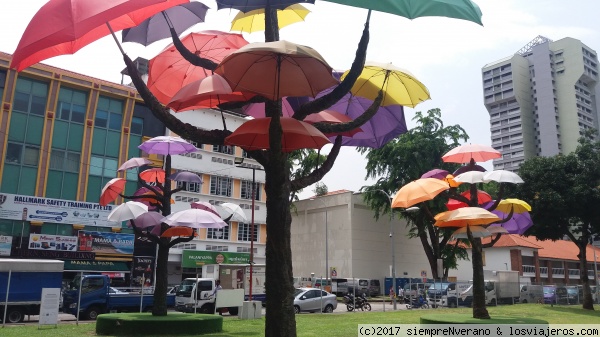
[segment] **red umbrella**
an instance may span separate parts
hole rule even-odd
[[[501,157],[501,153],[490,146],[477,144],[464,144],[453,149],[448,152],[442,156],[443,162],[466,163],[470,163],[472,158],[475,162],[483,162]]]
[[[225,102],[240,101],[247,101],[256,94],[240,92],[233,92],[227,81],[219,75],[215,74],[210,76],[197,80],[186,85],[178,91],[173,96],[167,106],[177,112],[203,108],[215,108],[220,104]]]
[[[115,200],[124,191],[126,180],[123,178],[113,178],[102,188],[99,204],[105,207],[109,203]]]
[[[188,236],[188,237],[192,235],[197,236],[197,234],[194,229],[195,228],[188,227],[184,227],[178,226],[180,227],[173,227],[169,228],[163,232],[160,236],[163,237],[171,237]]]
[[[211,73],[204,70],[193,65],[183,58],[176,48],[171,44],[155,57],[149,61],[148,88],[161,103],[168,104],[176,93],[185,86],[195,81],[211,75]],[[203,31],[201,32],[188,34],[181,40],[185,47],[192,52],[204,58],[220,63],[227,55],[243,46],[249,43],[239,34],[235,34],[217,31]]]
[[[161,168],[151,168],[153,169],[148,169],[141,172],[140,176],[144,181],[149,182],[156,182],[161,183],[161,184],[165,182],[165,171]]]
[[[312,124],[320,122],[327,123],[335,124],[340,123],[344,123],[352,121],[353,119],[346,115],[332,110],[323,110],[321,112],[307,116],[304,120],[306,122]],[[328,137],[340,135],[348,137],[351,137],[356,134],[363,131],[361,128],[356,128],[347,132],[337,133],[332,133],[324,134]]]
[[[53,0],[47,2],[34,16],[28,25],[13,55],[10,67],[19,71],[46,59],[56,56],[74,53],[90,43],[110,34],[109,24],[113,32],[136,26],[149,17],[163,10],[179,4],[189,2],[189,0]]]
[[[282,139],[282,148],[283,152],[291,152],[295,150],[306,148],[320,149],[324,145],[330,143],[327,137],[310,124],[291,118],[285,117],[281,117],[281,125],[283,130]],[[246,150],[260,150],[269,148],[269,129],[271,117],[265,117],[247,121],[235,130],[232,134],[225,138],[225,144],[239,146]]]
[[[488,193],[484,191],[478,190],[477,193],[478,204],[484,204],[484,203],[492,201],[492,197]],[[470,200],[471,199],[471,195],[469,190],[466,191],[461,193],[461,195]]]

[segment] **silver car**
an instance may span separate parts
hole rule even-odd
[[[337,307],[337,299],[335,295],[319,289],[311,288],[297,288],[294,294],[294,307],[296,313],[305,312],[313,312],[322,311],[326,313],[332,313]]]

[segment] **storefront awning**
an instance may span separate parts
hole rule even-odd
[[[119,261],[100,261],[78,260],[64,260],[64,271],[84,271],[107,272],[130,272],[130,269],[127,263]]]

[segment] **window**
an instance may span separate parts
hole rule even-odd
[[[122,126],[122,120],[123,102],[115,99],[109,98],[104,96],[100,96],[95,116],[95,126],[101,128],[107,128],[111,130],[120,131]]]
[[[59,93],[57,115],[57,119],[83,124],[85,119],[86,109],[88,99],[87,97],[87,93],[67,88],[61,88]]]
[[[210,251],[227,252],[228,250],[228,246],[221,246],[211,245],[207,245],[206,247],[206,251]]]
[[[244,253],[250,253],[251,250],[250,247],[237,247],[237,252]],[[253,253],[256,254],[258,253],[258,249],[257,248],[253,248]]]
[[[45,114],[48,91],[48,84],[46,83],[36,81],[25,78],[19,78],[16,85],[13,103],[13,110],[20,112],[27,112],[35,115],[44,116]]]
[[[232,179],[227,177],[211,176],[210,195],[219,195],[224,196],[231,197],[232,191]]]
[[[80,157],[80,153],[71,153],[71,152],[54,149],[52,149],[50,160],[50,170],[57,170],[78,173],[79,171]]]
[[[6,71],[2,70],[0,70],[0,98],[3,97],[4,87],[5,89],[6,75]]]
[[[213,152],[217,152],[226,154],[233,155],[235,151],[233,146],[215,145],[213,145]]]
[[[207,239],[225,240],[229,240],[229,226],[226,226],[222,228],[208,228],[207,231]]]
[[[178,180],[177,184],[177,188],[183,188],[183,190],[196,193],[200,193],[201,191],[201,183],[185,182],[179,182]]]
[[[133,117],[132,119],[130,131],[131,134],[139,135],[143,135],[143,119],[138,117]]]
[[[239,224],[238,225],[238,241],[250,241],[251,228],[251,224],[241,223]],[[258,242],[258,233],[259,225],[255,223],[254,227],[254,231],[253,239],[254,242]]]
[[[244,199],[252,199],[252,181],[241,181],[241,198]],[[259,183],[255,183],[255,193],[254,191],[255,200],[260,200],[260,191],[261,191]]]

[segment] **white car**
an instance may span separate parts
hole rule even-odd
[[[319,289],[311,288],[297,288],[294,294],[294,307],[296,313],[305,312],[315,312],[322,311],[326,313],[332,313],[337,307],[337,299],[335,295]]]

